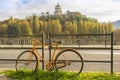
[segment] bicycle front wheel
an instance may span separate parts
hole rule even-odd
[[[37,70],[38,64],[38,59],[34,52],[33,52],[29,50],[27,51],[25,51],[20,54],[17,59],[15,67],[16,69],[16,71],[24,70],[28,70],[34,72]]]
[[[56,70],[60,70],[74,72],[75,75],[76,73],[76,75],[81,73],[81,72],[83,68],[83,58],[82,57],[76,50],[72,49],[66,49],[64,50],[59,53],[58,54],[55,59],[55,64]]]

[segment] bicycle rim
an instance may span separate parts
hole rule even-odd
[[[68,49],[61,51],[56,57],[55,61],[55,65],[57,72],[59,70],[63,71],[67,71],[72,72],[77,75],[78,74],[80,74],[83,68],[83,59],[81,55],[76,51],[72,49]]]
[[[38,61],[37,57],[34,52],[29,51],[25,51],[21,53],[18,57],[16,63],[16,71],[27,70],[34,72],[37,70],[38,65]]]

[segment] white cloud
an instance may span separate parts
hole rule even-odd
[[[28,15],[31,15],[33,13],[39,14],[40,16],[41,12],[45,12],[49,11],[52,15],[53,14],[55,5],[59,2],[62,7],[62,10],[64,14],[67,10],[74,11],[78,11],[87,16],[96,18],[100,21],[106,21],[106,22],[110,21],[114,21],[120,19],[120,8],[119,10],[120,6],[120,0],[0,0],[0,19],[5,19],[9,17],[10,16],[18,17],[22,17],[22,18]]]

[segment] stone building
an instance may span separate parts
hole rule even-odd
[[[59,2],[55,7],[55,10],[54,15],[61,15],[62,14],[62,10],[60,4],[59,6]]]

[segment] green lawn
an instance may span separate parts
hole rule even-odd
[[[52,72],[40,70],[33,74],[32,72],[26,70],[18,72],[14,71],[15,70],[11,70],[9,71],[4,71],[3,73],[8,76],[15,79],[20,80],[120,80],[120,74],[116,73],[115,73],[111,75],[110,73],[96,72],[83,72],[79,75],[75,76],[73,72],[58,72],[60,73],[53,71],[55,72]]]

